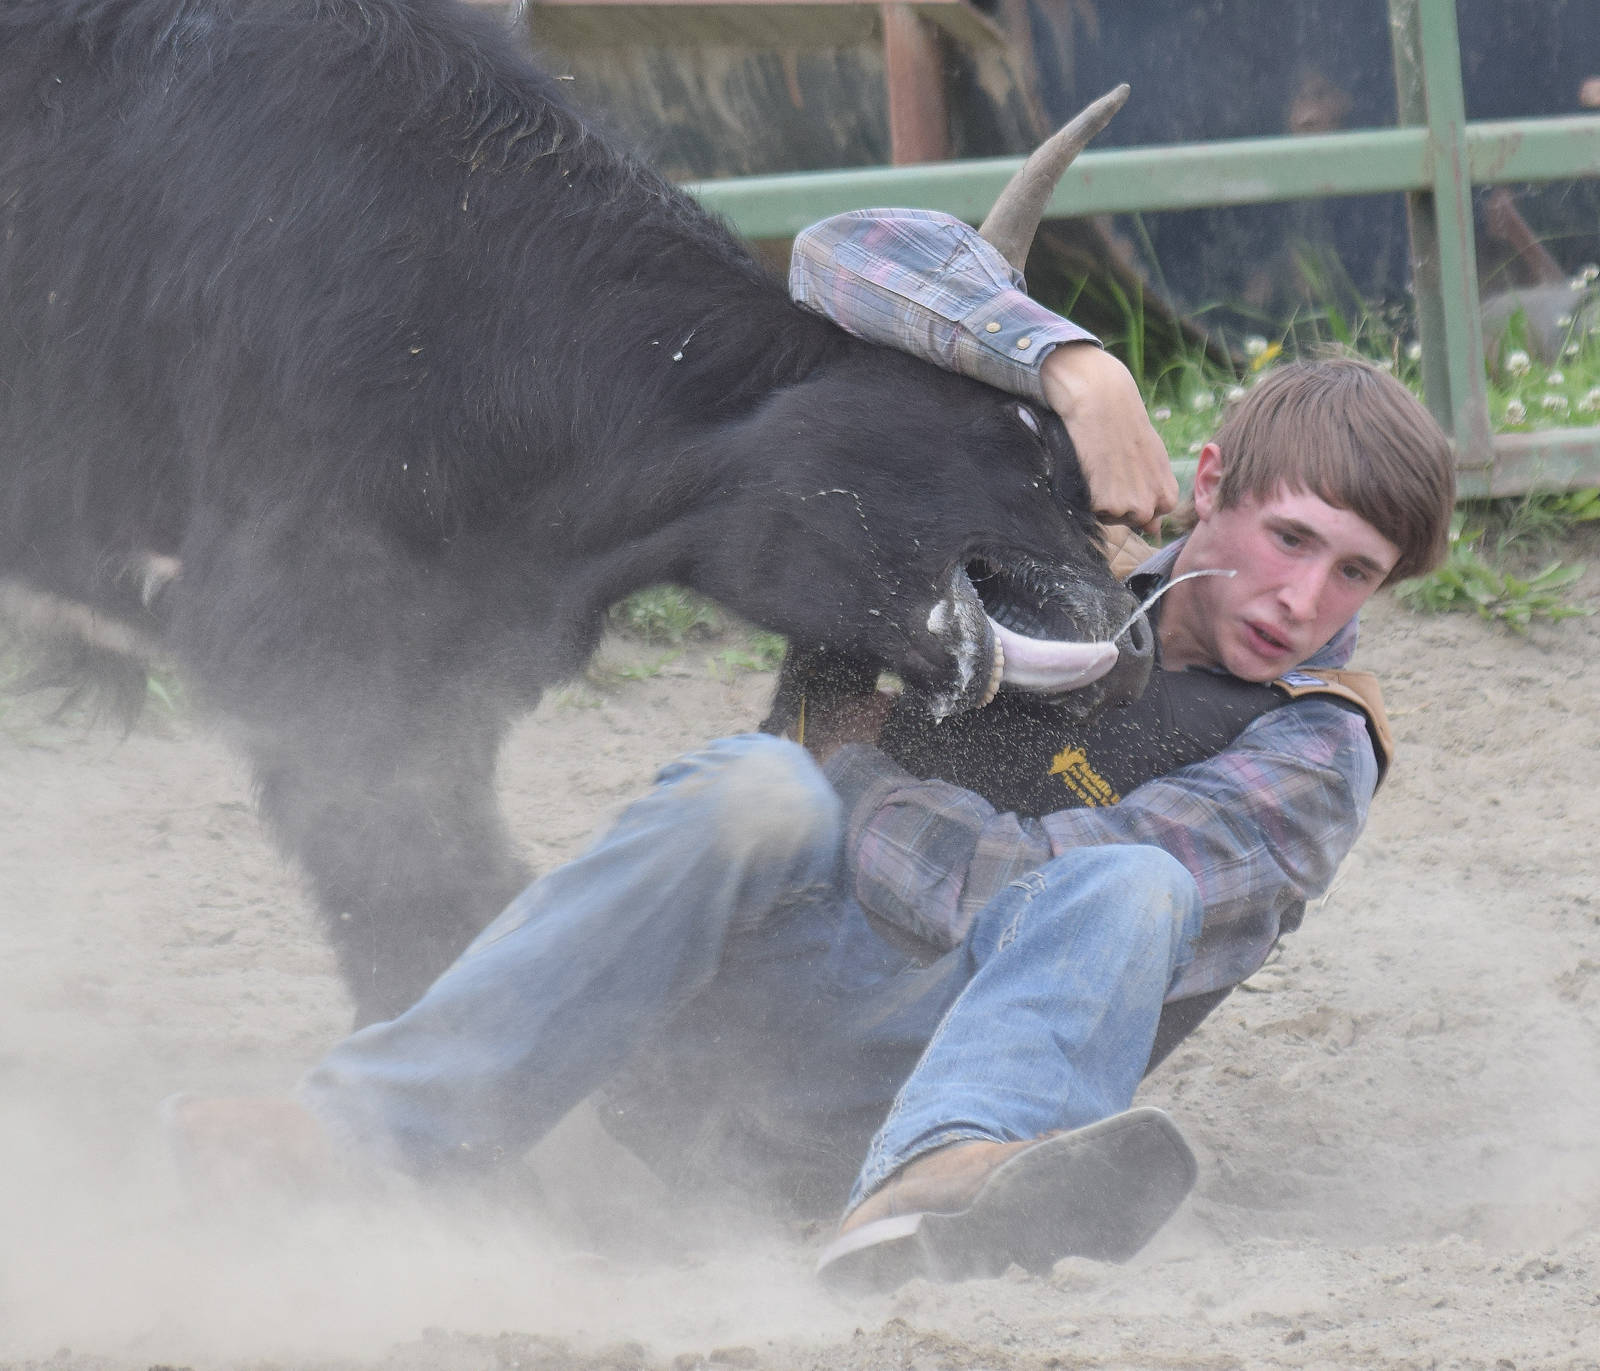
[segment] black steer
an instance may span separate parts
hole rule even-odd
[[[686,196],[600,139],[494,24],[445,0],[7,0],[0,8],[0,603],[21,618],[75,631],[89,654],[148,649],[174,660],[250,757],[267,821],[308,874],[363,1021],[402,1010],[524,881],[491,791],[496,754],[509,719],[585,662],[612,601],[651,581],[682,582],[781,634],[896,669],[943,713],[983,703],[1003,640],[1032,662],[1031,687],[1054,691],[1090,676],[1079,641],[1108,639],[1132,608],[1103,567],[1074,454],[1060,424],[1034,406],[856,339],[793,304],[728,231]],[[1084,707],[1139,687],[1150,661],[1142,623],[1115,672],[1077,695]]]

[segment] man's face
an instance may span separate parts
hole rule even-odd
[[[1349,620],[1381,584],[1399,559],[1400,550],[1362,518],[1307,492],[1281,486],[1269,499],[1248,498],[1230,508],[1219,507],[1216,495],[1222,469],[1221,453],[1210,443],[1202,452],[1195,482],[1196,525],[1175,566],[1175,574],[1206,568],[1234,569],[1234,577],[1200,577],[1175,587],[1160,623],[1164,662],[1168,670],[1190,665],[1219,666],[1247,681],[1270,681],[1307,659]]]

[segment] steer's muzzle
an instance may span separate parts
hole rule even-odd
[[[1148,680],[1154,657],[1154,637],[1136,601],[1121,585],[1096,585],[1092,578],[1062,577],[1058,570],[1028,559],[974,555],[950,570],[928,622],[929,638],[941,645],[941,655],[954,666],[953,678],[943,683],[923,682],[934,718],[985,706],[1000,687],[1050,697],[1088,711],[1109,703],[1124,704],[1139,696]]]

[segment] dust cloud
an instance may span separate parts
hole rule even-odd
[[[539,1148],[513,1187],[474,1208],[401,1192],[357,1208],[262,1213],[243,1224],[189,1211],[156,1126],[156,1103],[169,1092],[283,1092],[349,1025],[349,1009],[301,892],[259,830],[242,770],[220,742],[187,720],[152,717],[127,739],[54,723],[25,703],[0,718],[0,1364],[83,1371],[284,1366],[507,1368],[544,1349],[549,1367],[988,1368],[1111,1366],[1600,1368],[1600,901],[1592,841],[1600,624],[1581,619],[1516,640],[1466,618],[1416,619],[1380,599],[1369,614],[1362,659],[1383,678],[1401,750],[1360,847],[1302,931],[1149,1080],[1141,1098],[1171,1111],[1201,1159],[1200,1186],[1180,1217],[1128,1267],[1065,1261],[1051,1274],[939,1287],[916,1282],[887,1299],[836,1303],[808,1275],[823,1233],[672,1197],[580,1111]],[[515,734],[503,771],[507,815],[537,867],[571,855],[676,752],[760,718],[771,679],[717,672],[688,656],[636,681],[564,691]]]
[[[809,1284],[802,1253],[791,1243],[735,1217],[721,1234],[701,1232],[672,1259],[589,1245],[569,1226],[465,1204],[450,1206],[392,1194],[384,1203],[209,1217],[191,1212],[164,1158],[148,1147],[119,1151],[60,1132],[60,1121],[9,1112],[5,1135],[22,1142],[3,1159],[7,1249],[0,1277],[5,1357],[46,1358],[64,1346],[136,1365],[154,1363],[321,1362],[369,1358],[431,1330],[528,1330],[583,1347],[635,1341],[672,1355],[695,1347],[849,1333],[846,1317]]]

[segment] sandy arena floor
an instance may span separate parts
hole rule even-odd
[[[197,723],[150,720],[131,736],[50,722],[36,702],[8,704],[0,723],[0,1366],[120,1371],[151,1367],[598,1368],[1017,1368],[1600,1368],[1600,912],[1594,790],[1600,779],[1600,616],[1513,636],[1466,617],[1417,618],[1381,600],[1369,613],[1362,662],[1383,674],[1402,752],[1362,844],[1305,928],[1149,1082],[1142,1098],[1171,1110],[1203,1160],[1197,1197],[1148,1251],[1126,1268],[1065,1261],[1052,1273],[945,1288],[916,1284],[889,1298],[844,1305],[816,1289],[807,1273],[821,1234],[785,1230],[736,1213],[684,1212],[580,1113],[534,1155],[550,1204],[541,1214],[443,1211],[403,1197],[369,1214],[274,1215],[244,1230],[187,1211],[154,1126],[154,1104],[171,1090],[282,1089],[347,1027],[349,1011],[295,881],[263,840],[240,765]],[[571,854],[677,750],[758,719],[771,678],[713,674],[705,665],[700,647],[652,679],[570,689],[519,728],[503,772],[507,806],[540,867]],[[1600,605],[1600,568],[1579,589]]]

